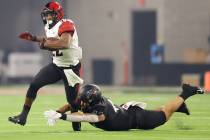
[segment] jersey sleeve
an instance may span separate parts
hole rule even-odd
[[[73,23],[69,21],[67,21],[63,22],[60,26],[58,32],[59,37],[60,36],[64,33],[67,32],[73,34],[75,30],[74,24]]]
[[[92,113],[98,115],[106,114],[105,113],[105,106],[101,104],[97,105],[93,108],[93,109]]]

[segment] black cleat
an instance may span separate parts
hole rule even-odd
[[[81,122],[72,122],[72,127],[74,131],[81,131]]]
[[[22,125],[23,127],[26,123],[26,118],[20,115],[16,115],[18,116],[9,117],[8,120],[9,121],[13,123]]]
[[[192,86],[188,84],[183,84],[182,86],[183,92],[184,94],[188,94],[190,96],[197,94],[204,94],[204,90],[202,88],[194,86]]]
[[[186,104],[184,102],[177,110],[176,112],[185,113],[186,115],[190,115],[189,109],[188,109]]]
[[[196,94],[204,94],[205,92],[202,88],[198,87],[196,92],[198,93]]]

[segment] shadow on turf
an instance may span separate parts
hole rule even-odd
[[[185,124],[184,123],[182,120],[176,120],[175,123],[176,128],[180,130],[192,130],[193,128],[189,126],[188,126]]]
[[[77,131],[70,130],[68,131],[63,130],[65,131],[60,130],[58,131],[59,130],[53,131],[34,131],[36,130],[32,131],[34,130],[30,131],[31,130],[27,131],[15,131],[7,132],[5,133],[10,133],[15,134],[15,133],[19,134],[23,133],[21,134],[28,134],[26,133],[31,134],[68,134],[77,133],[81,133]],[[82,130],[81,132],[83,133],[96,133],[97,132],[98,133],[103,132],[105,131],[97,130]]]
[[[95,133],[93,134],[98,133],[105,133],[103,132],[110,133],[119,133],[130,132],[128,131],[136,133],[137,132],[141,132],[141,130],[135,129],[127,131],[104,131],[99,129],[97,130],[85,130],[79,131],[81,132],[71,130],[67,131],[63,130],[65,131],[60,130],[50,131],[39,131],[33,130],[35,131],[31,130],[33,131],[28,130],[30,131],[14,131],[8,132],[6,133],[10,133],[15,134],[16,133],[20,135],[21,134],[28,134],[26,133],[31,134],[70,134],[81,133],[79,132],[84,133]]]
[[[57,134],[55,133],[59,134],[66,133],[72,134],[70,133],[81,133],[79,132],[84,133],[95,133],[93,134],[98,133],[105,133],[103,132],[110,133],[117,133],[132,132],[137,133],[142,132],[157,131],[162,131],[160,130],[144,130],[134,129],[126,131],[106,131],[99,129],[95,130],[84,130],[77,132],[79,131],[72,131],[74,130],[66,131],[27,131],[28,133],[39,134],[39,133],[42,134],[48,133],[49,134]]]
[[[42,134],[46,133],[50,134],[51,133],[53,134],[58,133],[56,134],[63,133],[70,133],[68,134],[75,133],[80,133],[80,132],[85,133],[96,133],[97,132],[98,133],[103,132],[101,133],[108,132],[129,132],[127,131],[104,131],[99,129],[97,130],[85,130],[79,131],[81,132],[75,131],[70,131],[72,130],[68,131],[27,131],[30,133],[38,134],[38,133]],[[132,131],[140,131],[138,130],[129,130]]]

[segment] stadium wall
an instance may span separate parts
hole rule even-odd
[[[128,55],[131,56],[132,49],[131,22],[132,11],[145,10],[157,10],[157,41],[165,44],[165,63],[182,63],[184,58],[184,50],[190,48],[200,48],[206,50],[208,49],[209,21],[209,11],[210,5],[208,0],[205,0],[201,2],[196,0],[179,0],[175,1],[161,0],[145,0],[145,6],[140,6],[137,0],[128,1],[126,0],[115,0],[109,3],[102,0],[97,0],[85,1],[79,0],[77,1],[69,1],[68,14],[78,23],[81,43],[84,50],[84,59],[83,61],[85,68],[84,78],[89,82],[93,81],[92,59],[112,59],[114,66],[114,84],[118,85],[122,84],[124,71],[123,70],[123,57],[122,44],[126,42],[128,49]],[[131,57],[129,57],[129,83],[133,84],[135,75],[132,75],[132,68]]]
[[[210,0],[178,0],[174,1],[170,0],[145,0],[145,6],[141,6],[138,0],[113,0],[109,2],[102,0],[77,0],[75,1],[63,1],[63,3],[67,17],[71,17],[76,23],[80,39],[80,44],[84,50],[84,57],[83,62],[84,68],[84,79],[89,82],[93,82],[93,70],[92,61],[96,59],[109,60],[113,61],[113,85],[121,85],[124,81],[124,66],[125,52],[122,50],[123,46],[128,46],[127,50],[129,61],[129,74],[128,84],[134,84],[133,76],[134,78],[136,76],[132,74],[132,31],[131,23],[132,11],[145,10],[157,10],[157,42],[163,42],[165,45],[165,59],[166,63],[182,63],[184,58],[184,50],[191,48],[200,48],[207,51],[209,46],[208,42],[210,22],[209,19]],[[38,0],[34,1],[22,0],[14,5],[14,0],[9,0],[1,2],[3,6],[1,10],[0,14],[2,18],[0,29],[5,34],[2,36],[1,49],[6,57],[8,53],[19,51],[30,52],[34,52],[34,51],[42,53],[44,57],[44,64],[50,61],[48,53],[39,51],[37,45],[20,41],[17,37],[18,33],[27,30],[39,35],[44,34],[43,25],[40,17],[40,13],[44,4],[49,0]],[[4,56],[4,64],[8,61]]]

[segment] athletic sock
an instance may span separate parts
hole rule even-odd
[[[186,104],[184,102],[175,112],[185,113],[186,115],[190,115],[190,113],[188,109]]]
[[[191,96],[185,93],[183,91],[179,96],[185,100]]]
[[[24,104],[23,109],[21,113],[21,116],[25,118],[27,118],[29,112],[31,107],[30,107],[26,105],[25,106]]]

